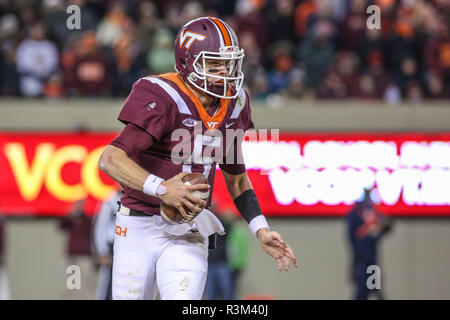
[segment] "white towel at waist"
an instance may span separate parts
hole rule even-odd
[[[209,210],[203,209],[194,219],[186,223],[179,224],[175,224],[165,223],[164,231],[169,234],[178,236],[183,235],[189,232],[193,229],[197,229],[200,234],[205,238],[206,238],[215,233],[222,235],[224,235],[225,231],[223,226],[219,219]]]

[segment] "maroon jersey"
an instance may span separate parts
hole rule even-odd
[[[210,207],[216,166],[218,162],[221,169],[231,174],[237,174],[244,173],[245,169],[240,152],[240,143],[246,130],[254,127],[252,120],[248,95],[243,89],[236,99],[221,99],[217,106],[208,112],[192,92],[186,86],[179,75],[175,73],[162,74],[164,75],[144,77],[136,82],[119,115],[118,119],[127,125],[131,124],[138,127],[151,137],[149,147],[131,153],[122,143],[113,141],[111,144],[125,150],[131,159],[147,171],[164,179],[169,179],[181,172],[199,172],[204,174],[208,179],[211,188],[210,197],[207,202],[207,207]],[[147,195],[142,192],[122,185],[123,191],[121,202],[127,207],[150,214],[159,214],[160,199]],[[124,130],[121,134],[126,135],[128,131]]]

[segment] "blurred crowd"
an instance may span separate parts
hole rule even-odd
[[[133,82],[143,76],[173,71],[174,62],[173,45],[178,28],[193,18],[208,15],[217,16],[228,22],[235,30],[246,55],[243,68],[246,78],[246,86],[253,98],[264,100],[274,96],[288,96],[294,98],[383,100],[390,104],[406,101],[416,103],[426,99],[450,99],[450,37],[449,32],[450,0],[208,0],[200,1],[150,0],[0,0],[0,95],[9,96],[60,98],[81,96],[86,97],[124,97],[130,92]],[[368,29],[366,22],[370,15],[366,11],[368,6],[374,4],[380,7],[380,29]],[[74,11],[67,12],[67,7],[75,5],[81,9],[81,29],[70,30],[67,23]]]

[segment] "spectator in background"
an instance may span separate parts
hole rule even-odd
[[[353,0],[326,0],[329,1],[332,8],[332,14],[337,24],[340,24],[344,19],[346,15],[350,9],[350,2]]]
[[[308,29],[308,25],[309,17],[314,14],[317,10],[317,0],[304,0],[299,3],[295,10],[294,23],[295,33],[298,38],[303,40],[307,33]]]
[[[340,75],[335,71],[330,71],[326,76],[323,81],[319,86],[315,94],[317,99],[334,99],[347,98],[349,95],[349,91]]]
[[[216,235],[216,248],[209,251],[208,260],[208,269],[207,280],[205,286],[205,298],[208,300],[221,300],[219,299],[232,300],[237,299],[239,287],[239,280],[242,273],[248,265],[249,257],[249,245],[248,228],[239,222],[237,217],[229,210],[225,210],[222,214],[218,215],[219,220],[221,221],[227,233],[224,236]]]
[[[258,68],[255,73],[252,81],[250,84],[249,90],[254,100],[260,100],[264,101],[267,98],[269,89],[268,84],[267,75],[265,70],[261,68]]]
[[[75,82],[77,77],[74,73],[75,71],[75,64],[77,60],[77,51],[80,51],[79,44],[81,43],[81,39],[79,38],[75,41],[67,44],[61,55],[61,66],[64,86],[66,90],[67,96],[71,96],[77,94],[76,86]]]
[[[426,43],[424,48],[425,54],[425,63],[429,70],[440,77],[444,83],[449,84],[450,82],[450,28],[447,22],[442,18],[435,18],[439,19],[438,25],[436,28],[437,30],[430,37]]]
[[[18,45],[20,41],[19,28],[19,22],[15,15],[10,13],[5,15],[0,18],[0,95],[18,95],[19,91],[19,80],[16,63],[16,53]]]
[[[406,90],[406,102],[412,105],[418,105],[423,101],[424,95],[423,89],[419,83],[415,81],[412,81],[408,83]]]
[[[401,103],[401,99],[402,99],[400,90],[397,85],[393,82],[389,82],[386,86],[383,95],[383,99],[387,104],[392,105],[397,105]]]
[[[121,96],[128,92],[133,81],[151,72],[148,57],[154,57],[151,65],[169,65],[159,40],[154,36],[167,30],[174,36],[181,25],[198,16],[218,16],[224,19],[238,32],[239,40],[245,50],[244,69],[248,88],[257,93],[257,99],[264,99],[274,87],[266,80],[288,84],[287,88],[280,90],[293,97],[300,98],[305,86],[321,97],[352,97],[360,82],[368,84],[373,76],[379,94],[389,103],[396,104],[399,87],[404,100],[411,96],[446,100],[450,79],[450,36],[446,0],[273,0],[269,1],[251,0],[204,1],[148,0],[114,0],[110,1],[62,0],[28,1],[6,1],[0,8],[0,95],[41,96],[59,98],[76,94],[92,96],[104,95]],[[53,53],[53,61],[62,60],[62,72],[55,67],[43,75],[35,71],[48,64],[31,62],[30,58],[20,60],[29,64],[19,78],[18,47],[23,35],[29,35],[39,21],[45,21],[48,32],[48,40],[62,53],[61,58]],[[88,31],[96,32],[97,46],[102,56],[89,68],[83,68],[83,78],[97,78],[93,81],[78,80],[73,67],[79,56],[79,40]],[[290,72],[280,74],[271,56],[271,48],[282,40],[296,48],[291,68],[303,67],[304,77],[292,76]],[[360,63],[352,76],[354,80],[350,85],[346,75],[338,70],[340,54],[334,63],[334,54],[342,51],[350,55],[358,54]],[[381,8],[381,29],[366,29],[366,7],[373,4]],[[69,30],[66,26],[67,14],[65,10],[71,4],[81,8],[81,30]],[[413,60],[415,75],[407,74],[411,62],[403,63],[409,59]],[[338,84],[341,80],[348,90],[344,96]],[[100,80],[101,69],[109,74],[105,81]],[[330,90],[330,78],[335,88]],[[44,60],[49,61],[51,55],[46,55]],[[105,87],[100,89],[98,83],[103,83]]]
[[[304,78],[305,78],[303,69],[299,67],[295,67],[290,71],[289,76],[290,77],[289,84],[289,88],[288,86],[287,93],[288,97],[296,99],[302,98],[305,95],[306,91],[305,83]]]
[[[81,32],[88,31],[96,30],[100,19],[100,16],[98,11],[99,7],[104,6],[100,1],[84,0],[66,0],[66,8],[72,5],[75,5],[80,8],[81,13]],[[74,29],[70,31],[75,31]],[[97,10],[94,8],[97,7]]]
[[[332,68],[336,73],[339,79],[345,87],[346,94],[342,97],[355,98],[362,100],[372,100],[379,99],[381,94],[381,84],[377,83],[378,78],[377,78],[368,71],[361,74],[359,71],[360,62],[358,56],[354,51],[348,50],[344,50],[337,53],[335,63]],[[337,91],[339,92],[343,93],[343,91]]]
[[[144,52],[146,52],[151,49],[153,43],[153,39],[155,34],[162,26],[162,22],[157,16],[157,8],[153,2],[146,1],[139,4],[138,20],[138,24],[136,32],[138,40]]]
[[[197,18],[201,17],[205,15],[205,10],[203,6],[200,2],[196,1],[189,1],[184,4],[182,8],[180,17],[181,19],[180,23],[183,25],[188,22]]]
[[[444,84],[441,77],[437,73],[430,71],[427,76],[426,78],[428,94],[428,98],[435,99],[446,99],[450,98],[450,83]]]
[[[397,85],[400,89],[403,97],[407,97],[407,88],[411,86],[412,83],[417,83],[421,84],[421,76],[418,69],[417,63],[412,56],[408,57],[405,57],[401,62],[399,66],[394,75],[394,79]]]
[[[401,5],[397,11],[397,17],[393,24],[391,33],[386,41],[386,55],[387,53],[386,61],[388,69],[393,70],[398,70],[399,67],[405,59],[410,58],[416,63],[416,56],[417,52],[414,51],[415,47],[420,46],[416,38],[417,35],[413,25],[413,21],[410,19],[403,18],[399,11],[406,10]]]
[[[335,49],[338,39],[337,28],[338,26],[337,21],[334,16],[332,1],[328,0],[316,0],[316,4],[317,3],[315,12],[308,17],[307,28],[308,32],[316,28],[316,25],[320,25],[321,28],[324,28],[326,25],[329,40]]]
[[[84,204],[85,200],[77,200],[74,204],[67,217],[61,219],[60,224],[61,229],[68,233],[67,251],[69,258],[69,262],[74,262],[79,257],[90,257],[91,255],[90,241],[91,229],[91,218],[86,215],[84,211]]]
[[[42,3],[42,8],[43,16],[48,26],[49,38],[54,41],[59,50],[63,50],[65,42],[68,40],[71,35],[72,31],[65,27],[68,16],[66,12],[66,8],[65,3],[61,0],[44,0]],[[83,19],[84,17],[84,11],[83,13]]]
[[[179,28],[179,27],[183,25],[183,16],[181,15],[182,7],[181,9],[181,4],[179,2],[175,2],[165,7],[164,14],[164,22],[166,27],[175,35],[176,35]]]
[[[380,29],[370,29],[366,28],[365,34],[359,41],[356,52],[358,53],[359,58],[362,68],[367,69],[373,63],[375,58],[379,62],[384,63],[384,59],[385,54],[384,43],[382,38],[382,34]]]
[[[235,215],[231,211],[225,213],[226,217],[230,220],[231,228],[228,233],[228,237],[226,243],[229,254],[228,264],[231,271],[232,287],[232,292],[236,300],[240,288],[239,284],[242,273],[243,273],[248,265],[250,254],[249,245],[250,237],[249,239],[248,228],[244,224],[240,223]]]
[[[9,285],[8,281],[7,270],[5,260],[5,252],[6,244],[5,237],[6,239],[5,226],[5,221],[1,212],[0,213],[0,300],[9,300],[10,298]]]
[[[104,67],[109,76],[106,83],[110,88],[103,88],[101,94],[110,94],[113,96],[123,96],[128,94],[131,89],[134,82],[146,73],[145,66],[145,55],[140,40],[138,31],[134,21],[127,11],[127,2],[121,1],[112,1],[107,6],[106,12],[97,29],[96,37],[99,49],[97,55],[100,55],[99,59],[103,61]],[[144,14],[149,14],[148,7]],[[141,6],[145,9],[147,7]]]
[[[165,14],[167,9],[175,4],[177,4],[181,1],[177,0],[148,0],[154,2],[155,4],[158,8],[158,10]],[[145,1],[147,0],[143,0]]]
[[[333,99],[348,98],[357,94],[356,89],[359,83],[358,72],[359,61],[357,56],[353,51],[343,50],[336,54],[335,62],[331,65],[324,79],[320,84],[316,92],[316,97],[320,99]]]
[[[379,99],[381,95],[378,89],[377,84],[374,77],[369,73],[365,73],[360,75],[359,79],[355,87],[352,87],[351,94],[354,97],[360,100],[369,101],[373,101]]]
[[[119,39],[126,24],[128,24],[132,22],[125,9],[125,4],[121,0],[109,2],[109,6],[108,10],[103,18],[98,25],[96,37],[98,39],[99,45],[109,48],[113,48],[116,44]]]
[[[306,82],[307,86],[314,88],[318,87],[322,80],[328,67],[333,63],[335,51],[333,44],[329,41],[333,31],[333,26],[324,20],[323,22],[316,23],[312,29],[308,31],[305,39],[297,49],[298,57],[305,69],[306,75]]]
[[[211,7],[215,9],[217,11],[217,15],[220,17],[224,17],[225,19],[233,15],[236,5],[237,0],[229,0],[225,1],[221,0],[210,0]]]
[[[339,30],[340,30],[339,34],[342,48],[353,51],[357,49],[358,43],[362,40],[367,29],[366,24],[367,17],[366,14],[366,10],[368,6],[367,0],[353,0],[350,4],[350,10],[345,17]]]
[[[152,49],[148,51],[147,60],[147,64],[149,69],[152,74],[160,74],[173,71],[175,63],[174,56],[174,50],[173,45],[175,38],[169,30],[161,28],[156,32],[154,39]]]
[[[355,288],[353,298],[357,300],[368,300],[369,294],[373,293],[377,295],[380,300],[384,298],[381,290],[376,289],[370,290],[367,286],[367,280],[369,276],[367,272],[369,266],[378,265],[378,247],[379,241],[391,228],[391,223],[389,219],[377,211],[371,198],[373,188],[364,190],[364,195],[361,201],[356,202],[354,206],[346,217],[348,237],[350,242],[352,255],[351,272]]]
[[[235,299],[232,283],[232,277],[229,265],[229,252],[227,245],[228,231],[231,227],[230,221],[226,217],[219,213],[217,216],[218,217],[227,233],[220,235],[216,234],[215,249],[210,249],[208,255],[208,266],[207,277],[205,285],[205,292],[204,292],[206,300],[231,300]]]
[[[145,75],[145,70],[144,72],[145,65],[143,59],[144,53],[140,44],[135,34],[136,28],[134,23],[129,19],[122,29],[122,32],[119,37],[113,48],[113,55],[114,61],[112,64],[114,72],[112,93],[115,97],[117,95],[126,96],[131,91],[133,83],[141,77]]]
[[[335,62],[331,69],[334,70],[343,82],[346,88],[346,91],[349,92],[353,87],[357,85],[359,80],[358,78],[360,62],[355,52],[346,50],[344,50],[337,53]]]
[[[112,272],[113,252],[113,248],[115,229],[115,216],[118,210],[118,202],[120,199],[121,191],[117,190],[112,194],[110,198],[103,202],[93,221],[93,246],[95,254],[95,261],[99,268],[99,275],[97,289],[95,295],[95,300],[112,300]]]
[[[380,96],[384,94],[387,89],[388,84],[393,82],[391,75],[387,74],[385,70],[384,63],[384,59],[380,52],[375,51],[370,54],[370,56],[368,61],[368,65],[366,69],[368,74],[369,74],[374,78],[378,92],[379,92]]]
[[[67,234],[66,254],[67,262],[67,266],[72,265],[80,267],[81,277],[81,290],[65,290],[65,296],[66,298],[89,297],[91,300],[94,296],[95,288],[95,274],[93,268],[91,253],[91,231],[92,219],[85,214],[84,207],[85,200],[80,200],[75,202],[71,210],[67,216],[61,219],[59,223],[60,229]]]
[[[59,57],[57,48],[53,43],[46,39],[46,33],[45,26],[40,22],[33,24],[30,32],[30,36],[19,45],[16,56],[17,70],[20,75],[20,91],[24,96],[31,97],[38,97],[43,95],[43,91],[44,85],[49,76],[57,69]]]
[[[85,0],[70,0],[66,1],[62,0],[42,0],[42,16],[48,26],[49,38],[57,46],[59,51],[63,51],[67,45],[77,40],[84,31],[95,31],[99,20],[95,12],[87,5]],[[74,5],[79,7],[81,12],[80,19],[80,29],[68,29],[66,25],[69,15],[66,11],[69,6]]]
[[[266,20],[264,16],[261,11],[262,7],[262,3],[257,1],[249,0],[238,0],[236,3],[236,7],[235,26],[234,30],[238,33],[238,38],[242,32],[247,31],[253,34],[256,40],[256,43],[260,50],[265,50],[269,43],[269,39],[268,36],[269,34]]]
[[[26,2],[19,4],[16,8],[18,11],[18,17],[23,30],[22,30],[24,34],[29,34],[31,29],[38,21],[39,20],[36,8],[34,7],[33,6],[31,2]]]
[[[66,96],[63,79],[61,72],[60,73],[59,70],[50,75],[50,76],[44,87],[44,96],[47,98],[53,99],[57,99],[62,98]]]
[[[268,27],[270,34],[270,43],[276,43],[282,41],[288,41],[292,44],[295,43],[296,37],[295,38],[294,19],[294,4],[293,0],[274,0],[272,6],[268,8],[267,19]]]
[[[240,47],[244,50],[245,56],[242,67],[242,71],[245,75],[245,80],[244,85],[246,84],[252,88],[257,72],[261,72],[262,57],[262,53],[259,47],[257,46],[256,41],[254,34],[248,31],[245,31],[241,33],[239,40]]]
[[[106,56],[98,46],[96,37],[94,33],[90,31],[86,31],[82,35],[78,42],[70,49],[65,52],[63,58],[64,77],[71,95],[82,95],[94,97],[110,93],[111,89],[111,67]]]
[[[288,89],[291,80],[290,75],[290,71],[292,70],[294,62],[291,53],[292,49],[289,42],[282,42],[276,44],[273,50],[272,56],[273,66],[272,71],[268,75],[269,93],[281,93]]]
[[[381,27],[380,31],[381,31],[383,40],[388,39],[391,35],[396,16],[396,11],[397,7],[396,0],[376,0],[374,4],[380,7],[380,12],[382,12],[381,17],[380,15],[381,21]]]

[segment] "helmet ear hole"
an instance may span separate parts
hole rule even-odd
[[[180,63],[184,66],[185,66],[185,61],[183,59],[179,58]]]

